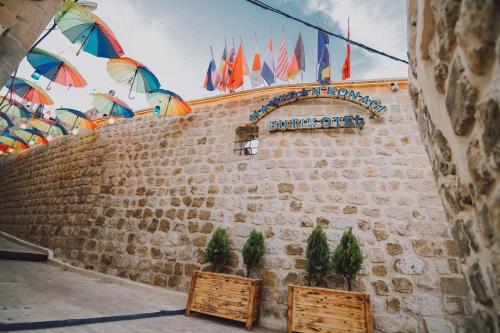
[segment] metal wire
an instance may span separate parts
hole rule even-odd
[[[406,64],[410,64],[407,60],[401,59],[386,53],[382,51],[377,50],[359,42],[354,41],[343,36],[329,31],[291,15],[273,7],[259,0],[244,0],[263,9],[268,10],[296,21],[314,29],[316,29],[334,37],[348,42],[352,45],[359,47],[369,52],[381,55],[396,61],[402,62]]]

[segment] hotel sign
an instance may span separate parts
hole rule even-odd
[[[357,127],[362,128],[365,124],[364,118],[363,118],[358,115],[353,116],[326,116],[319,118],[306,118],[300,119],[280,120],[282,119],[274,120],[270,120],[268,123],[268,131],[284,131],[295,130],[318,129],[341,128],[352,128]]]
[[[289,92],[278,96],[270,100],[264,105],[262,105],[260,109],[256,110],[250,114],[249,119],[253,122],[257,122],[268,114],[280,107],[306,98],[327,97],[344,100],[355,103],[366,109],[375,116],[379,117],[387,108],[380,100],[371,98],[368,95],[364,96],[358,91],[352,90],[347,88],[327,87],[313,87],[309,90],[303,88],[302,90]]]

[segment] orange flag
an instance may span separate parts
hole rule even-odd
[[[343,65],[342,72],[342,80],[347,80],[345,79],[350,78],[350,71],[351,67],[350,62],[350,46],[349,42],[348,42],[347,46],[346,57]],[[348,22],[348,34],[347,36],[348,40],[350,39],[349,23],[349,19]]]
[[[290,80],[295,79],[295,78],[298,74],[300,71],[297,60],[296,55],[294,54],[288,67],[287,73],[289,81]]]
[[[244,61],[243,48],[241,42],[234,62],[234,66],[229,80],[229,88],[230,92],[235,90],[243,85],[244,65]]]

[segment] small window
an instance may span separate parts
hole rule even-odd
[[[234,150],[237,155],[256,155],[258,147],[258,134],[259,128],[255,125],[251,125],[249,126],[239,127],[236,132],[235,146]]]

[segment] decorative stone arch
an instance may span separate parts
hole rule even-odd
[[[259,109],[251,113],[249,117],[250,121],[254,123],[258,123],[263,118],[272,112],[283,106],[297,102],[305,99],[318,98],[332,98],[347,101],[358,105],[365,109],[373,116],[380,119],[382,113],[388,108],[378,99],[371,99],[369,95],[364,96],[358,91],[342,87],[329,86],[319,87],[312,87],[309,89],[303,88],[302,90],[294,91],[279,95],[270,100]]]

